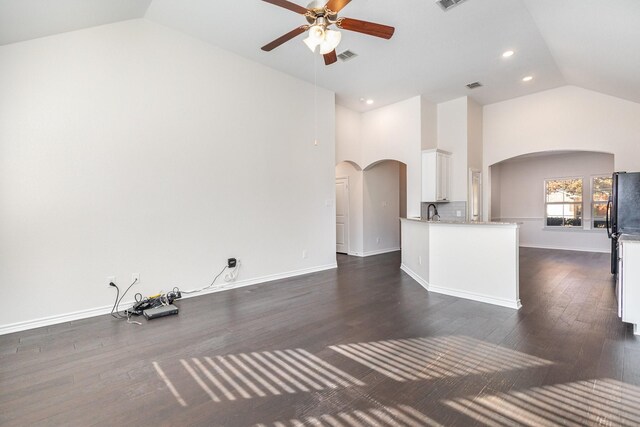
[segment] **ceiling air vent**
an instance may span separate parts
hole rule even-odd
[[[445,11],[449,10],[450,9],[458,4],[466,0],[438,0],[436,3]]]
[[[352,59],[359,55],[356,54],[356,53],[349,50],[346,50],[339,54],[338,53],[338,58],[342,61],[344,62]]]
[[[469,89],[474,89],[480,87],[482,87],[482,84],[480,82],[476,81],[477,82],[473,82],[466,85]]]

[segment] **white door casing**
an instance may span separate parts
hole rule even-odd
[[[469,170],[469,183],[468,218],[472,221],[482,221],[482,171],[471,168]]]
[[[349,192],[348,177],[343,178],[336,178],[336,252],[343,253],[348,253],[349,249]]]

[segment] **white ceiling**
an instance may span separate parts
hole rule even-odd
[[[0,0],[0,45],[117,21],[142,17],[193,36],[299,78],[313,82],[316,68],[318,84],[336,92],[339,103],[359,111],[364,111],[421,94],[435,103],[469,95],[483,105],[567,84],[571,84],[640,102],[640,0],[469,0],[445,12],[432,0],[354,0],[343,9],[340,15],[395,26],[397,31],[390,41],[344,30],[338,53],[347,48],[359,54],[357,58],[325,67],[320,56],[314,56],[302,42],[302,35],[271,52],[263,52],[260,47],[305,22],[302,16],[259,0],[236,0],[225,2],[206,0]],[[468,90],[464,85],[478,80],[484,84],[483,88]],[[503,59],[500,54],[509,48],[517,52],[511,59]],[[367,107],[359,98],[374,98],[375,104]],[[534,75],[534,81],[525,84],[521,80],[524,75]],[[292,0],[304,6],[305,0]]]
[[[18,42],[75,30],[131,19],[143,17],[152,0],[0,0],[0,45]]]

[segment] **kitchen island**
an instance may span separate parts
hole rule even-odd
[[[401,234],[402,260],[401,269],[408,274],[429,291],[506,307],[516,309],[521,307],[519,296],[519,225],[515,223],[481,222],[451,222],[401,218]]]

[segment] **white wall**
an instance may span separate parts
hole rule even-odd
[[[595,151],[615,154],[615,170],[640,171],[640,157],[637,152],[640,142],[640,104],[572,86],[567,86],[490,105],[484,106],[484,175],[487,176],[488,167],[498,162],[520,155],[537,152],[555,150]],[[491,185],[485,185],[485,217],[488,217],[488,211]]]
[[[437,120],[438,126],[437,130],[438,140],[438,148],[452,153],[451,166],[451,180],[450,184],[452,201],[467,201],[467,190],[468,131],[468,104],[467,97],[462,97],[454,100],[438,104],[437,109],[438,113]]]
[[[421,97],[421,149],[424,150],[436,149],[438,146],[438,131],[437,133],[438,125],[438,109],[437,105],[428,101],[423,97]]]
[[[364,218],[363,195],[363,171],[348,162],[341,162],[336,167],[336,178],[348,178],[349,208],[349,237],[348,254],[362,256],[364,253]]]
[[[605,230],[591,230],[591,177],[595,175],[611,175],[613,171],[613,156],[609,154],[582,152],[578,153],[567,153],[519,158],[505,161],[491,167],[492,181],[496,178],[495,172],[499,170],[500,181],[498,185],[499,193],[492,193],[492,197],[498,200],[500,216],[492,219],[500,221],[521,222],[520,242],[521,246],[606,252],[610,250],[609,240]],[[545,229],[544,179],[582,176],[584,189],[583,210],[583,223],[586,230],[570,229]]]
[[[421,100],[419,96],[410,99],[362,114],[362,126],[363,164],[367,166],[383,159],[396,160],[407,164],[407,216],[420,216],[421,182]]]
[[[400,172],[399,163],[395,161],[385,161],[371,167],[364,171],[364,195],[363,199],[364,215],[364,255],[400,249],[400,235],[399,208]]]
[[[313,86],[147,21],[133,20],[0,47],[0,281],[7,304],[0,314],[0,326],[108,306],[116,295],[106,282],[107,276],[116,275],[121,285],[127,285],[134,271],[142,276],[134,291],[149,294],[174,287],[193,288],[207,284],[231,255],[242,259],[241,281],[335,266],[335,137],[333,93],[318,89],[318,146],[313,146],[314,111],[299,107],[314,100]]]
[[[467,98],[468,115],[467,122],[468,126],[467,131],[468,135],[467,154],[467,167],[479,170],[482,170],[483,148],[483,107],[479,104],[470,98]]]
[[[336,117],[335,121],[336,133],[336,165],[344,161],[350,161],[356,163],[362,169],[368,165],[362,164],[362,118],[361,114],[340,105],[336,105]]]
[[[336,140],[336,164],[345,161],[351,161],[357,164],[363,169],[382,160],[397,160],[407,165],[407,216],[420,216],[421,182],[421,120],[422,116],[421,107],[421,97],[415,97],[404,101],[361,114],[352,111],[342,107],[336,108],[336,127],[337,131]]]

